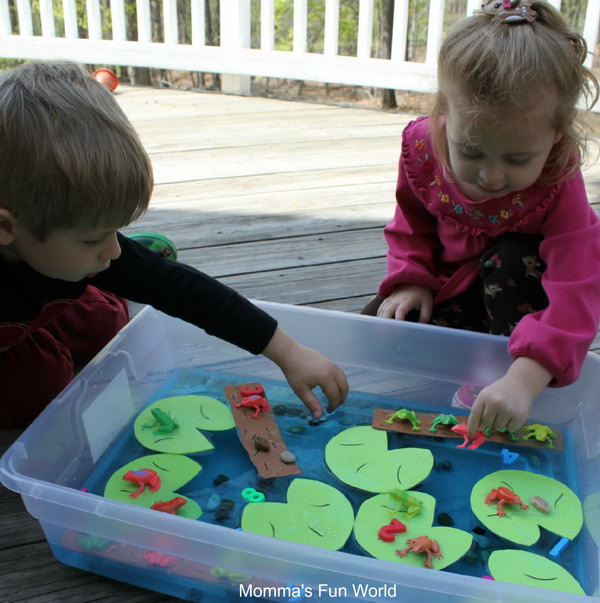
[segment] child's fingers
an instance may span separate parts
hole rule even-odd
[[[295,393],[311,412],[314,418],[321,418],[323,414],[323,411],[320,403],[316,397],[308,386],[300,387],[294,389]]]
[[[334,379],[329,380],[324,384],[320,386],[322,390],[329,402],[327,410],[331,412],[340,406],[344,401],[348,392],[348,385],[344,374],[340,371],[341,375],[336,375]]]
[[[475,437],[476,433],[482,424],[483,413],[484,409],[484,404],[478,404],[476,400],[473,406],[467,421],[467,434],[471,439]]]

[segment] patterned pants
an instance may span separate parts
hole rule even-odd
[[[436,325],[501,335],[510,335],[518,322],[526,314],[538,311],[548,306],[548,299],[541,285],[541,276],[546,266],[538,255],[541,236],[510,233],[499,238],[493,246],[484,253],[480,260],[479,269],[479,276],[467,290],[433,307],[430,323]],[[362,309],[362,314],[375,315],[384,298],[376,296]],[[407,320],[418,321],[418,312],[414,310],[407,315]]]

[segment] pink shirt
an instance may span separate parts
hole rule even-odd
[[[583,178],[579,170],[568,181],[552,186],[533,185],[526,190],[499,198],[474,202],[465,197],[457,185],[443,178],[442,168],[432,152],[428,130],[429,118],[420,117],[404,129],[396,194],[397,203],[395,215],[384,231],[388,246],[388,275],[380,285],[379,294],[384,297],[390,295],[395,286],[404,283],[418,284],[433,291],[435,305],[467,289],[477,277],[480,257],[494,242],[496,237],[507,232],[537,234],[543,237],[539,252],[547,267],[542,276],[542,284],[550,303],[546,309],[526,315],[520,320],[509,339],[509,351],[514,358],[525,356],[533,358],[548,369],[555,377],[554,386],[564,386],[577,379],[590,344],[596,334],[600,317],[600,221],[587,200]]]

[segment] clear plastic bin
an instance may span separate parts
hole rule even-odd
[[[144,309],[78,376],[7,451],[0,461],[0,479],[5,486],[21,494],[28,511],[39,520],[57,559],[86,570],[189,600],[231,600],[231,595],[252,600],[252,596],[275,601],[294,600],[293,586],[304,586],[304,601],[346,600],[423,602],[504,601],[519,603],[580,601],[589,598],[408,566],[271,539],[199,521],[194,521],[110,500],[79,490],[105,450],[110,447],[173,372],[186,367],[201,367],[209,371],[253,376],[257,380],[282,378],[278,368],[263,357],[256,357],[149,307]],[[318,349],[345,369],[353,391],[393,398],[402,396],[433,407],[448,405],[459,384],[483,385],[502,375],[510,363],[505,338],[449,329],[294,306],[256,302],[279,320],[280,326],[300,342]],[[598,549],[600,534],[600,357],[589,354],[578,382],[566,388],[546,390],[535,405],[532,422],[550,423],[570,429],[577,461],[572,468],[586,516],[582,534],[587,582],[596,593],[599,579]],[[85,533],[122,544],[123,558],[106,559],[72,546],[76,533]],[[140,560],[142,550],[157,550],[185,560],[187,569],[183,578],[166,569],[150,573]],[[250,594],[234,583],[217,580],[208,571],[214,566],[254,576],[253,582],[263,586]],[[356,585],[362,585],[364,595],[355,593]]]

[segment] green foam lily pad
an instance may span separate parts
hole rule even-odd
[[[135,436],[140,443],[147,448],[160,452],[179,454],[195,453],[210,450],[214,448],[211,442],[198,430],[219,431],[231,429],[235,426],[230,410],[223,402],[211,397],[192,395],[163,398],[150,405],[139,414],[134,423],[134,430]],[[152,411],[157,409],[163,412],[170,419],[177,425],[171,430],[157,422]]]
[[[241,521],[242,530],[288,541],[305,544],[331,550],[337,550],[343,547],[351,533],[354,521],[354,513],[351,504],[345,496],[335,488],[318,481],[298,478],[292,481],[287,492],[287,503],[268,502],[250,503],[244,508]]]
[[[472,534],[455,528],[432,526],[436,502],[435,498],[422,492],[412,491],[409,494],[422,501],[421,513],[409,519],[403,519],[391,512],[396,508],[397,504],[389,493],[379,494],[363,502],[358,511],[355,522],[354,531],[356,540],[363,549],[375,558],[414,566],[423,567],[425,556],[411,552],[405,557],[397,556],[396,550],[407,548],[406,540],[424,535],[438,542],[443,557],[439,559],[432,559],[434,569],[442,569],[457,561],[469,550],[472,543]],[[395,517],[407,527],[407,532],[397,534],[394,542],[386,542],[378,538],[379,529],[388,524]]]
[[[573,491],[566,485],[550,477],[525,471],[511,470],[503,470],[487,475],[475,484],[471,493],[470,502],[473,512],[486,527],[499,536],[517,544],[528,546],[533,545],[540,537],[540,526],[557,535],[573,540],[583,526],[583,512],[581,503]],[[485,499],[490,490],[505,487],[515,492],[529,508],[524,510],[517,505],[504,505],[505,517],[499,517],[497,513],[497,503],[490,505],[485,504]],[[534,508],[529,501],[533,496],[539,496],[546,500],[550,507],[550,514],[545,514]]]
[[[180,495],[187,500],[186,504],[178,509],[176,515],[197,520],[202,514],[202,510],[196,502],[189,498],[175,492],[196,476],[202,469],[201,465],[189,458],[184,456],[171,454],[158,454],[141,457],[128,463],[113,473],[105,486],[104,495],[107,498],[149,508],[156,502],[166,502]],[[143,469],[150,469],[156,472],[160,479],[160,489],[153,493],[148,487],[136,498],[132,498],[130,494],[136,492],[138,488],[137,484],[122,479],[123,475],[129,471],[136,471]]]
[[[507,549],[509,550],[499,550],[492,552],[488,560],[488,566],[490,573],[495,580],[526,586],[530,586],[569,593],[585,595],[583,588],[571,574],[560,565],[542,556],[527,551]]]
[[[408,490],[425,479],[429,474],[433,466],[434,459],[430,449],[414,448],[388,450],[387,432],[375,429],[370,426],[358,426],[344,430],[332,438],[327,444],[325,450],[325,462],[336,477],[345,484],[371,492],[384,492],[395,489]]]

